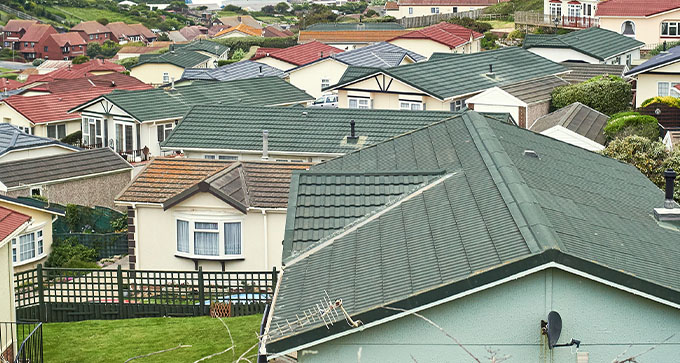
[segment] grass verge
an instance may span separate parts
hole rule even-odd
[[[181,344],[193,346],[134,360],[134,363],[186,362],[191,363],[205,356],[225,350],[231,345],[226,329],[218,319],[207,317],[195,317],[191,318],[148,318],[117,320],[96,320],[67,323],[53,323],[43,324],[44,362],[64,363],[79,362],[121,363],[132,357],[175,347]],[[230,351],[212,360],[221,362],[232,362],[257,342],[256,334],[259,330],[262,315],[247,316],[223,319],[231,331],[235,346],[234,356]],[[245,356],[256,354],[256,347]]]

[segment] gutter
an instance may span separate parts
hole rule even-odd
[[[88,178],[92,177],[118,173],[124,171],[129,171],[132,167],[129,168],[117,169],[116,170],[99,173],[66,178],[46,181],[41,182],[37,182],[29,184],[22,184],[17,186],[9,187],[6,191],[20,190],[24,188],[29,187],[40,185],[48,185],[68,181]]]
[[[166,146],[161,146],[161,151],[173,151],[179,149],[183,151],[193,151],[216,152],[225,152],[245,154],[261,154],[261,150],[249,150],[227,149],[201,148],[189,148]],[[280,154],[302,156],[310,156],[308,157],[320,156],[337,157],[345,154],[341,153],[326,153],[304,152],[270,151],[269,150],[270,157],[272,153],[276,154]]]

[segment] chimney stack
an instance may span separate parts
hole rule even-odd
[[[657,221],[664,222],[680,223],[680,208],[677,208],[677,204],[674,200],[674,185],[677,174],[673,169],[668,169],[664,172],[665,184],[665,200],[662,208],[654,208],[654,216]]]
[[[269,159],[268,154],[268,132],[267,130],[263,130],[262,135],[263,144],[262,153],[262,158],[263,160],[267,160]]]

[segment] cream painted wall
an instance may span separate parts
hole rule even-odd
[[[52,222],[54,215],[49,213],[8,203],[0,199],[0,206],[31,216],[32,220],[30,224],[22,234],[33,232],[39,230],[43,230],[43,245],[44,247],[43,254],[28,262],[18,264],[14,268],[15,273],[35,268],[38,263],[44,263],[51,250],[52,240]]]
[[[133,68],[131,69],[130,74],[132,76],[147,84],[158,86],[164,84],[163,79],[163,74],[168,72],[169,80],[170,82],[173,78],[178,81],[184,72],[183,68],[170,64],[147,63]]]
[[[340,108],[348,108],[349,104],[348,99],[353,96],[364,97],[369,97],[372,101],[372,109],[391,109],[396,110],[400,109],[400,100],[421,101],[425,106],[425,110],[450,110],[449,103],[424,95],[421,91],[390,77],[386,76],[384,84],[389,86],[388,91],[391,93],[381,92],[374,77],[349,85],[348,88],[354,89],[363,91],[351,91],[340,89],[338,91],[338,104]],[[382,81],[382,75],[378,78]]]
[[[32,128],[32,134],[38,136],[47,137],[47,123],[34,125],[34,124],[21,114],[5,103],[0,103],[0,122],[8,123],[19,127],[28,127]],[[79,116],[75,115],[76,119],[59,122],[49,122],[50,125],[66,124],[66,135],[80,130],[80,120]]]
[[[400,19],[406,17],[416,17],[437,14],[432,12],[432,8],[437,8],[439,14],[449,14],[454,13],[454,6],[430,5],[426,5],[422,6],[418,5],[401,5],[398,10],[390,10],[385,13],[388,15]],[[485,6],[455,6],[457,12],[464,12],[472,10],[481,9],[485,8]]]
[[[255,61],[262,63],[263,63],[278,69],[285,71],[290,69],[296,67],[296,65],[291,63],[285,62],[269,56],[265,56],[267,57],[260,58]]]
[[[266,216],[259,210],[251,210],[245,215],[209,193],[199,193],[165,211],[160,207],[138,205],[135,220],[137,248],[137,269],[182,270],[194,270],[194,262],[190,259],[176,256],[176,218],[180,215],[196,215],[195,219],[214,219],[228,221],[242,220],[242,251],[245,259],[226,261],[226,271],[253,271],[268,270],[275,266],[279,268],[281,264],[282,245],[285,223],[285,211],[267,211]],[[217,261],[202,261],[198,263],[205,270],[221,270],[221,264]],[[267,242],[265,246],[265,229],[267,233]]]
[[[680,40],[680,37],[661,37],[661,23],[664,21],[680,21],[680,9],[676,10],[645,18],[611,17],[600,17],[600,27],[606,29],[620,33],[622,26],[625,21],[632,21],[635,25],[635,39],[650,45],[661,43],[665,40],[670,42]]]
[[[288,77],[291,84],[305,91],[309,94],[316,98],[321,96],[326,93],[321,90],[321,84],[323,79],[329,79],[329,85],[337,84],[348,66],[345,64],[332,59],[327,59],[305,67],[291,71]]]
[[[4,154],[0,156],[0,163],[2,163],[19,160],[42,157],[56,155],[64,154],[69,153],[77,151],[59,146],[49,145],[51,146],[37,148],[27,149],[21,149]]]
[[[632,61],[640,60],[640,51],[638,49],[623,53],[617,56],[611,57],[602,61],[598,59],[572,49],[554,48],[529,48],[528,50],[533,53],[541,56],[554,62],[575,61],[580,61],[592,64],[599,64],[603,63],[610,64],[616,64],[625,65],[627,61],[627,57],[630,55]],[[620,56],[620,59],[615,59]]]
[[[645,100],[653,97],[658,96],[658,82],[665,82],[680,83],[680,63],[673,64],[658,68],[653,70],[654,73],[642,73],[637,75],[636,98],[636,107],[640,107]],[[664,74],[658,74],[660,73],[666,73]]]
[[[481,48],[480,39],[475,40],[460,46],[453,48],[432,40],[426,39],[394,39],[388,43],[390,43],[419,54],[429,59],[433,53],[462,53],[466,54],[479,52]]]

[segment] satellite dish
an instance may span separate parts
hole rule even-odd
[[[550,350],[556,345],[561,333],[562,327],[562,320],[560,315],[556,311],[552,311],[548,314],[546,330],[546,333],[548,337],[548,346]]]

